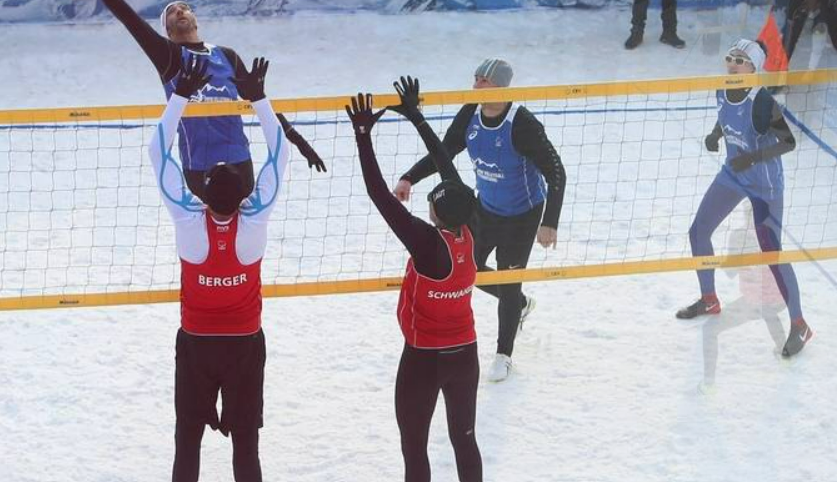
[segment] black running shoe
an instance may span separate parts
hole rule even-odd
[[[799,319],[791,323],[790,333],[782,351],[782,356],[786,358],[791,357],[800,352],[808,341],[812,338],[814,333],[803,319]]]
[[[669,45],[678,49],[682,49],[685,48],[685,42],[677,36],[676,32],[670,31],[663,33],[660,38],[660,42]]]
[[[719,314],[721,310],[720,303],[717,301],[711,302],[707,302],[702,299],[696,300],[696,302],[689,306],[681,309],[675,314],[678,319],[692,319],[698,316],[709,314]]]
[[[643,32],[641,31],[632,30],[630,37],[626,41],[624,45],[626,49],[630,50],[634,49],[642,43],[643,39]]]

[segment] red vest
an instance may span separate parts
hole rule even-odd
[[[245,335],[255,333],[260,329],[262,304],[260,270],[261,260],[247,266],[242,265],[239,261],[236,252],[236,239],[239,216],[235,215],[228,225],[218,225],[207,212],[206,218],[209,246],[208,258],[201,264],[193,264],[181,259],[181,321],[183,330],[189,333],[199,335]]]
[[[444,230],[439,231],[447,245],[451,260],[452,272],[443,280],[434,280],[417,273],[412,258],[408,260],[406,273],[401,289],[398,310],[398,319],[403,334],[408,344],[416,348],[444,348],[465,345],[476,341],[473,312],[471,306],[472,292],[476,278],[477,269],[473,253],[473,238],[467,227],[463,226],[461,236]]]

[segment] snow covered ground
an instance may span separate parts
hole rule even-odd
[[[702,322],[676,322],[672,311],[695,298],[698,285],[693,272],[531,284],[525,289],[539,299],[539,306],[517,342],[515,375],[504,384],[481,384],[477,431],[488,481],[837,481],[837,413],[832,405],[837,392],[837,338],[830,332],[836,289],[822,272],[837,276],[837,262],[796,265],[806,317],[819,335],[793,362],[776,361],[764,323],[755,320],[721,334],[716,394],[706,396],[695,391],[703,370]],[[265,54],[272,60],[268,91],[272,97],[339,95],[360,91],[387,92],[395,76],[412,72],[431,90],[470,88],[473,69],[485,56],[504,56],[516,67],[515,85],[529,85],[718,74],[722,67],[719,53],[705,50],[697,32],[714,14],[683,11],[680,30],[690,47],[680,52],[655,42],[660,24],[650,18],[645,45],[631,53],[621,48],[629,26],[626,10],[424,14],[404,16],[300,14],[284,18],[202,21],[203,38],[236,48],[244,58]],[[174,338],[179,307],[172,305],[0,313],[0,481],[145,481],[169,478],[173,449]],[[399,480],[402,468],[393,404],[394,379],[402,342],[394,317],[397,293],[266,300],[264,327],[268,342],[265,419],[260,448],[266,480],[320,481]],[[163,95],[151,65],[120,25],[34,26],[11,25],[0,30],[2,108],[161,103]],[[202,481],[231,481],[229,441],[211,432],[204,439]],[[436,480],[455,480],[455,469],[440,402],[432,430],[430,452]],[[479,292],[474,299],[483,368],[491,361],[496,333],[496,303]],[[724,303],[739,297],[738,281],[718,273],[718,287]],[[807,64],[807,43],[803,37],[797,61]],[[761,26],[761,10],[748,26],[751,34]],[[835,54],[829,46],[823,65],[835,65]]]

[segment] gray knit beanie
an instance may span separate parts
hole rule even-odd
[[[476,70],[474,75],[480,77],[484,77],[494,84],[499,87],[507,87],[510,85],[513,75],[513,71],[511,65],[502,59],[492,58],[490,59],[486,59]]]

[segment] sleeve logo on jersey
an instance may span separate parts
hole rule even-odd
[[[472,285],[464,289],[455,291],[433,291],[431,290],[427,292],[427,297],[433,299],[458,299],[466,296],[471,293],[473,289],[473,285]]]
[[[215,277],[202,275],[198,275],[198,284],[202,286],[213,287],[232,287],[241,285],[247,282],[247,275],[244,273],[234,276],[226,277]]]

